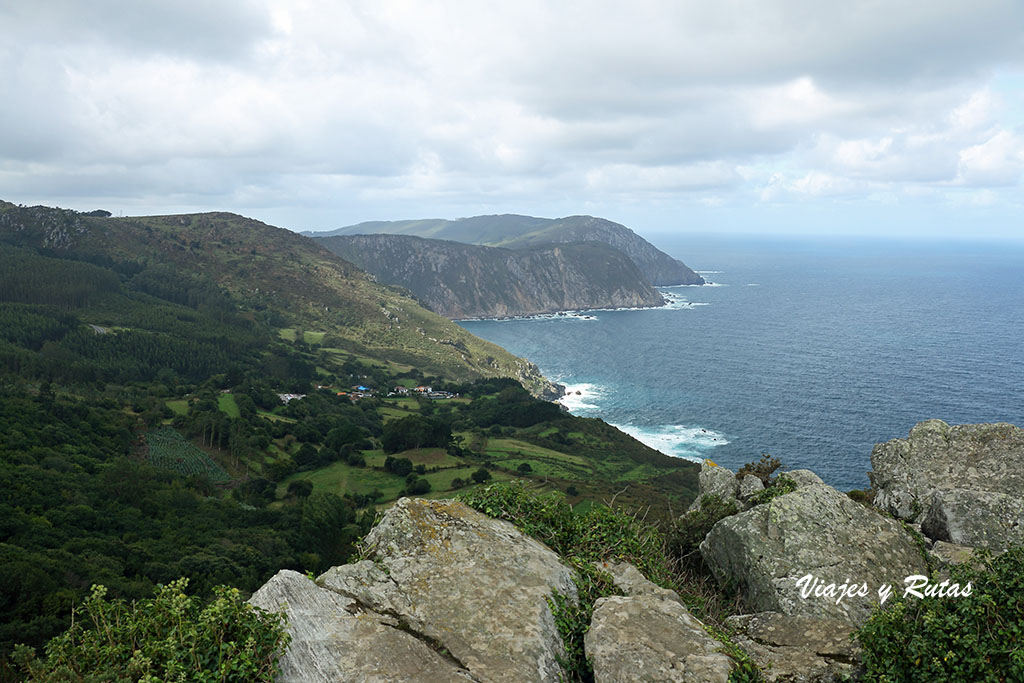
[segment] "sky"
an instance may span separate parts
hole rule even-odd
[[[624,223],[640,233],[792,233],[1024,239],[1024,3],[1019,0],[631,0],[401,1],[241,0],[0,0],[0,200],[130,215],[225,210],[296,230],[328,230],[364,221],[509,213],[551,217],[588,213]]]

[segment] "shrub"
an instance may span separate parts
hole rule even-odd
[[[472,473],[471,477],[475,483],[482,483],[487,481],[493,478],[491,474],[486,468],[482,467]]]
[[[1024,640],[1024,548],[1018,547],[994,558],[987,552],[977,551],[973,563],[953,566],[950,581],[963,587],[970,581],[973,593],[968,597],[897,597],[889,609],[877,611],[855,635],[863,647],[862,661],[865,668],[864,681],[1024,681],[1024,650],[1019,646]]]
[[[751,474],[758,477],[766,488],[772,485],[773,481],[772,474],[781,467],[781,463],[778,458],[773,457],[766,453],[762,453],[760,460],[742,466],[736,473],[736,478],[742,480],[746,475]]]
[[[726,517],[737,514],[739,510],[734,500],[724,500],[719,496],[711,494],[702,496],[699,508],[682,515],[669,529],[666,541],[668,553],[685,568],[691,570],[702,570],[703,561],[699,551],[699,546],[716,523]]]
[[[517,473],[523,475],[532,473],[533,470],[531,465],[526,462],[520,464],[517,468]]]
[[[15,658],[30,681],[139,681],[143,683],[178,680],[232,682],[272,682],[278,672],[277,659],[289,642],[283,615],[268,613],[243,602],[238,590],[222,586],[215,589],[215,599],[204,607],[199,599],[185,594],[187,579],[183,578],[157,588],[154,598],[129,604],[122,600],[107,600],[105,587],[94,586],[91,594],[74,613],[71,627],[46,645],[46,660],[39,661],[31,648],[20,644],[15,650]]]

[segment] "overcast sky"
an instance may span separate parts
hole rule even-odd
[[[930,234],[1024,238],[1024,3],[1019,0],[798,0],[464,1],[177,0],[0,0],[0,199],[131,215],[226,209],[296,230],[325,230],[366,220],[518,213],[552,217],[586,212],[622,222],[640,232],[772,232]]]

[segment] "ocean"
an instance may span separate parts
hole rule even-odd
[[[659,309],[604,311],[509,320],[462,322],[466,329],[536,363],[548,377],[567,386],[566,406],[576,415],[601,418],[668,455],[699,460],[707,457],[732,470],[769,452],[790,469],[809,468],[841,491],[867,487],[872,445],[905,435],[919,421],[937,417],[951,423],[1010,422],[1024,427],[1024,244],[700,236],[650,239],[658,247],[702,273],[712,286],[659,288],[672,302]]]

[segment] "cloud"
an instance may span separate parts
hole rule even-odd
[[[690,205],[757,207],[761,202],[886,201],[917,203],[951,201],[951,193],[991,189],[997,205],[1022,176],[1022,145],[1014,115],[1019,105],[999,85],[999,74],[1024,72],[1024,5],[1015,0],[957,0],[821,3],[786,0],[657,1],[576,3],[521,0],[515,3],[405,2],[398,0],[236,0],[221,3],[52,0],[48,2],[0,2],[0,187],[7,199],[45,201],[72,197],[137,206],[169,197],[166,206],[272,210],[286,219],[290,206],[323,206],[323,229],[354,218],[394,218],[366,213],[406,207],[417,215],[469,214],[487,207],[527,207],[553,215],[557,208],[652,203],[674,213]]]

